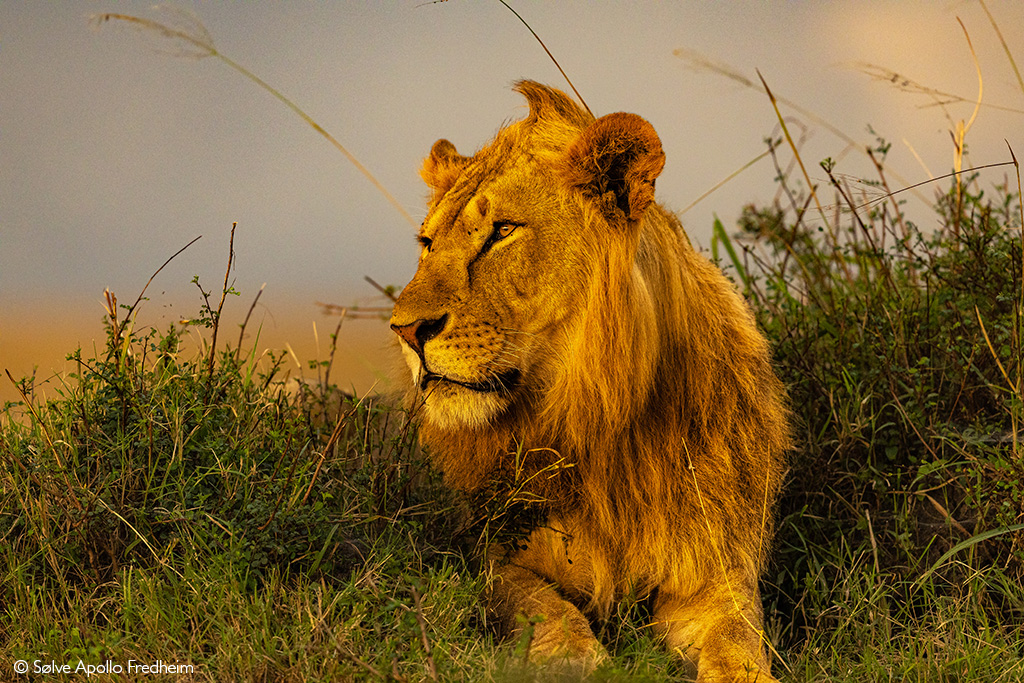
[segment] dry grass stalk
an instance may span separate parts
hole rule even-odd
[[[768,94],[767,90],[745,76],[732,66],[714,61],[699,52],[683,48],[679,48],[673,51],[673,55],[683,60],[693,69],[699,71],[707,71],[729,79],[751,89]],[[848,147],[836,156],[841,157],[850,149],[866,154],[867,147],[816,113],[783,96],[772,94],[776,103],[784,105],[813,123],[827,130],[845,143]],[[906,186],[910,185],[909,181],[898,174],[890,170],[890,174],[900,183]],[[930,203],[928,199],[918,192],[913,193],[924,203]],[[716,189],[725,182],[716,185]],[[737,175],[733,173],[729,179]]]
[[[1010,64],[1016,76],[1017,82],[1023,94],[1024,92],[1024,79],[1008,46],[996,21],[988,9],[984,0],[978,0],[981,6],[992,26],[998,38]]]
[[[767,95],[771,102],[785,137],[791,149],[804,177],[805,181],[818,209],[820,215],[826,227],[830,227],[828,219],[816,193],[816,187],[812,182],[802,160],[799,149],[790,134],[784,118],[781,113],[778,106],[778,101],[770,89],[763,76],[757,71],[758,76]]]
[[[327,140],[353,164],[393,206],[412,227],[418,227],[418,223],[401,204],[365,166],[335,138],[290,99],[249,70],[220,52],[215,46],[210,34],[195,16],[183,11],[159,6],[155,9],[166,14],[183,25],[176,27],[173,22],[165,23],[130,15],[111,13],[100,14],[92,17],[92,22],[96,27],[114,20],[184,45],[185,49],[169,54],[198,59],[215,57],[264,89],[284,104]]]

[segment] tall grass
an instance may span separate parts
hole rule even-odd
[[[199,309],[191,324],[207,342],[187,352],[180,324],[161,330],[136,328],[137,303],[123,306],[108,292],[107,345],[93,358],[78,350],[69,356],[79,367],[46,403],[36,400],[29,382],[21,383],[23,401],[4,405],[0,422],[0,661],[83,666],[128,665],[129,660],[191,666],[188,681],[413,680],[525,680],[542,675],[523,662],[523,649],[494,643],[479,602],[481,533],[493,540],[510,533],[517,492],[492,492],[483,509],[450,492],[423,460],[407,415],[376,396],[348,396],[326,381],[296,385],[283,382],[279,353],[259,363],[254,349],[215,344],[224,309],[235,299],[229,276],[218,289],[206,289],[198,277]],[[622,658],[600,674],[606,680],[660,677],[677,665],[643,626],[644,603],[629,600],[620,607],[625,620],[601,631]],[[81,680],[74,674],[58,674],[55,680]],[[33,671],[17,680],[38,680]]]
[[[736,241],[716,222],[712,251],[726,256],[775,345],[777,364],[790,389],[802,436],[782,506],[777,568],[766,593],[779,642],[789,654],[798,680],[1016,680],[1024,676],[1024,460],[1021,441],[1024,305],[1021,187],[1019,165],[1012,147],[1009,161],[963,170],[965,140],[982,104],[981,68],[975,100],[936,91],[901,77],[890,80],[900,89],[931,98],[937,106],[973,105],[970,121],[947,115],[954,143],[953,172],[938,179],[950,185],[932,200],[939,228],[922,231],[903,214],[903,191],[924,189],[924,183],[892,191],[885,159],[890,145],[881,138],[861,149],[877,169],[877,178],[853,189],[829,158],[820,163],[830,185],[816,187],[803,169],[802,181],[792,181],[778,157],[779,143],[768,143],[780,183],[779,202],[745,209]],[[762,78],[797,166],[804,169],[799,148],[788,134],[776,97]],[[1015,74],[1016,62],[988,8],[984,8]],[[992,179],[991,169],[1002,166],[1013,173]],[[968,48],[978,66],[967,28],[961,22]],[[725,67],[708,67],[735,79]],[[833,197],[826,212],[822,195]]]
[[[215,345],[228,279],[216,297],[203,290],[197,322],[209,341],[197,352],[183,352],[181,328],[134,330],[134,306],[118,306],[108,293],[107,346],[98,357],[70,354],[78,367],[47,404],[35,403],[26,385],[21,405],[5,405],[0,434],[0,577],[0,643],[6,668],[15,660],[99,663],[132,659],[192,662],[203,671],[195,680],[303,680],[344,677],[367,667],[390,666],[389,651],[399,670],[413,666],[402,634],[420,631],[414,615],[431,614],[440,630],[456,629],[474,617],[477,586],[461,557],[434,549],[451,539],[456,521],[448,495],[422,463],[406,418],[371,397],[355,398],[305,385],[290,391],[279,380],[280,356],[257,365],[254,350]],[[450,591],[435,602],[437,581]]]
[[[801,437],[782,507],[777,567],[766,595],[779,642],[790,652],[800,680],[842,680],[841,669],[872,678],[895,673],[911,680],[1015,680],[1024,674],[1024,455],[1020,441],[1023,309],[1020,187],[1009,179],[985,189],[979,174],[956,180],[935,199],[940,228],[926,234],[902,215],[900,204],[856,195],[824,163],[838,210],[828,225],[808,210],[810,192],[779,173],[788,204],[745,209],[737,241],[716,225],[715,248],[727,254],[775,347],[776,362],[789,387]],[[888,146],[880,139],[872,151],[881,169]]]

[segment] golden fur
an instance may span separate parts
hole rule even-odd
[[[770,367],[768,348],[741,296],[719,270],[693,249],[678,219],[653,201],[655,180],[665,163],[660,141],[649,123],[633,114],[613,114],[595,120],[560,92],[526,80],[515,87],[529,102],[529,116],[500,130],[493,141],[472,157],[460,156],[446,140],[436,142],[421,172],[433,191],[419,239],[423,245],[417,273],[396,302],[392,322],[411,370],[411,397],[422,409],[421,439],[453,485],[475,491],[497,477],[518,476],[547,501],[548,521],[531,533],[524,548],[494,559],[489,604],[495,619],[509,631],[520,629],[519,615],[546,617],[534,630],[529,653],[535,661],[563,656],[589,667],[606,656],[583,614],[607,619],[616,600],[627,593],[652,596],[655,628],[697,670],[700,681],[771,679],[763,644],[758,580],[772,533],[772,510],[780,486],[789,439],[783,388]]]

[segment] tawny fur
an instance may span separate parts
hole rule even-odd
[[[700,680],[733,680],[737,671],[760,671],[760,680],[770,680],[760,635],[761,617],[757,585],[771,540],[774,504],[780,488],[789,437],[783,387],[770,367],[768,347],[743,299],[721,271],[694,250],[677,218],[653,202],[654,182],[665,161],[659,139],[647,122],[631,114],[612,114],[596,121],[560,92],[526,80],[516,86],[529,102],[529,116],[500,130],[493,142],[472,157],[459,156],[450,142],[438,141],[421,171],[432,191],[419,270],[396,304],[392,325],[402,336],[413,375],[410,400],[423,408],[420,437],[453,486],[475,491],[498,477],[530,477],[530,491],[548,500],[549,522],[531,536],[526,551],[496,560],[491,603],[497,618],[514,631],[517,613],[544,612],[562,626],[540,631],[533,653],[597,659],[604,655],[573,603],[596,618],[607,618],[624,593],[656,595],[655,622],[671,646],[697,666]],[[515,378],[492,392],[464,386],[496,377]],[[506,239],[494,232],[511,221],[515,228]],[[439,380],[418,384],[425,371],[439,374]]]

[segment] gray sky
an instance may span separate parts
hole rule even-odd
[[[163,271],[151,287],[147,313],[154,321],[196,312],[195,274],[210,288],[222,280],[231,223],[237,221],[235,279],[243,311],[264,281],[261,314],[326,325],[313,302],[376,302],[363,276],[402,286],[414,272],[417,251],[412,228],[335,149],[277,100],[214,58],[196,60],[166,55],[175,45],[116,24],[90,28],[88,16],[108,10],[167,21],[146,2],[52,2],[4,0],[0,4],[0,365],[15,364],[38,343],[17,333],[29,323],[68,335],[73,326],[82,342],[101,337],[102,291],[108,287],[130,302],[164,260],[197,235],[205,236]],[[545,2],[509,0],[553,52],[596,114],[630,110],[649,118],[662,138],[668,161],[658,185],[659,200],[679,210],[762,151],[777,122],[767,97],[726,78],[692,68],[672,52],[682,48],[732,66],[751,80],[758,68],[777,95],[796,101],[861,143],[872,143],[867,124],[893,143],[889,169],[912,183],[951,169],[952,147],[944,111],[857,71],[855,62],[872,62],[939,90],[975,98],[978,82],[958,16],[970,32],[984,76],[984,102],[1024,110],[1024,97],[982,7],[976,2],[897,2],[876,0],[804,2]],[[416,172],[436,138],[449,137],[464,154],[484,144],[502,123],[523,115],[522,101],[508,86],[523,76],[568,89],[555,67],[522,24],[496,0],[454,0],[431,4],[403,2],[185,2],[210,32],[217,47],[291,98],[362,161],[418,220],[425,192]],[[771,200],[775,191],[772,165],[764,160],[682,216],[694,240],[707,247],[713,212],[731,227],[745,202]],[[971,164],[1008,161],[1005,139],[1023,156],[1024,115],[984,107],[968,136]],[[1024,6],[1017,0],[987,2],[1014,54],[1024,67]],[[810,127],[803,155],[814,177],[823,180],[817,161],[842,155],[845,142],[790,110]],[[856,177],[874,177],[862,155],[845,155],[838,170]],[[934,219],[912,198],[910,209],[925,227]],[[969,118],[971,105],[948,106],[954,118]],[[982,177],[987,184],[999,183],[1008,172],[1001,168]],[[372,323],[380,340],[385,326]]]

